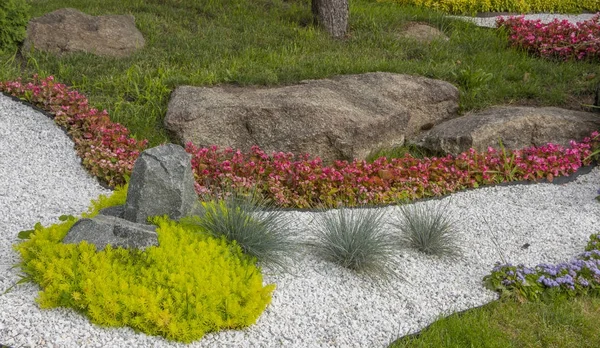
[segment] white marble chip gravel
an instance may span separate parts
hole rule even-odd
[[[542,23],[547,23],[551,22],[555,19],[558,19],[559,21],[566,20],[572,23],[584,22],[591,19],[594,15],[590,13],[574,14],[557,14],[539,13],[537,14],[529,14],[522,16],[527,20],[541,20]],[[507,19],[511,16],[519,17],[522,15],[503,15],[501,16],[480,17],[462,16],[447,16],[453,18],[457,18],[472,22],[477,25],[483,27],[496,28],[496,19],[499,17],[503,17]]]

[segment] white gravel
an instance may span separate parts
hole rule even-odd
[[[600,222],[600,205],[594,198],[600,185],[600,169],[596,169],[564,185],[545,184],[492,187],[457,193],[441,200],[450,201],[447,214],[460,221],[459,241],[464,248],[463,258],[457,262],[425,256],[409,249],[400,252],[397,268],[410,282],[395,281],[389,286],[378,286],[336,266],[320,260],[308,251],[303,251],[288,274],[265,274],[265,281],[277,284],[272,303],[260,318],[257,324],[243,331],[226,331],[207,335],[190,347],[385,347],[399,337],[422,329],[441,315],[482,305],[496,299],[496,294],[482,287],[482,279],[500,259],[529,265],[567,261],[582,251],[591,233],[595,233]],[[31,228],[38,221],[48,224],[57,222],[61,214],[77,215],[86,210],[90,200],[106,192],[81,166],[70,139],[45,115],[0,94],[0,294],[19,279],[17,269],[11,267],[20,259],[12,247],[19,231]],[[25,283],[0,296],[0,343],[15,347],[150,347],[185,346],[135,332],[129,328],[109,329],[93,325],[84,317],[68,309],[40,310],[35,301],[39,287]],[[307,240],[314,232],[314,212],[288,212],[298,239]],[[386,207],[386,217],[391,221],[398,216],[397,207]],[[437,201],[419,202],[433,208]]]
[[[524,18],[528,20],[541,20],[542,23],[547,23],[551,22],[555,19],[561,20],[565,19],[572,23],[576,23],[586,21],[591,19],[594,15],[590,13],[576,14],[567,15],[557,14],[552,14],[541,13],[537,14],[530,14],[524,15]],[[450,17],[457,18],[472,22],[479,26],[485,27],[496,28],[496,19],[501,16],[480,17],[458,16],[448,16]],[[511,16],[522,16],[520,15],[504,15],[501,17],[507,18]]]

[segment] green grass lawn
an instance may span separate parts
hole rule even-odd
[[[58,81],[71,85],[85,94],[98,109],[107,109],[113,120],[122,123],[138,137],[148,139],[153,146],[170,139],[162,124],[171,91],[178,85],[211,85],[224,83],[272,85],[293,83],[305,79],[317,79],[335,75],[382,71],[419,75],[449,81],[462,88],[461,105],[463,111],[498,104],[560,105],[577,108],[582,104],[592,104],[594,86],[600,79],[598,65],[590,62],[565,63],[542,60],[507,48],[507,39],[494,30],[446,18],[440,13],[397,4],[360,0],[351,0],[349,37],[342,41],[331,40],[326,33],[313,27],[309,0],[237,0],[225,1],[169,0],[105,0],[101,2],[82,0],[29,0],[33,18],[63,7],[73,7],[91,15],[114,14],[132,14],[146,41],[146,47],[129,58],[121,59],[102,58],[84,54],[75,54],[60,58],[41,53],[24,56],[8,54],[0,57],[0,79],[4,80],[33,74],[54,75]],[[427,46],[398,38],[398,33],[407,21],[426,22],[446,33],[452,40]]]
[[[600,332],[596,326],[600,317],[600,298],[594,297],[588,297],[569,300],[558,300],[554,302],[540,303],[521,303],[511,300],[502,300],[491,303],[480,308],[472,309],[460,314],[455,314],[437,321],[417,337],[406,337],[391,344],[390,348],[413,347],[453,347],[457,348],[472,347],[506,348],[511,347],[565,347],[580,348],[587,347],[591,348],[600,346]]]
[[[105,0],[100,2],[85,0],[29,0],[33,18],[63,7],[73,7],[91,15],[114,14],[132,14],[146,41],[146,47],[130,57],[122,59],[102,58],[82,53],[59,57],[37,52],[23,56],[19,53],[0,55],[0,80],[13,80],[20,76],[27,78],[33,74],[54,75],[57,81],[70,85],[89,97],[91,104],[100,109],[107,109],[113,120],[127,126],[136,137],[149,139],[151,146],[170,140],[162,124],[171,91],[178,85],[205,86],[228,83],[240,85],[277,85],[337,75],[381,71],[419,75],[452,82],[461,89],[461,112],[499,104],[532,105],[552,105],[578,109],[583,104],[592,104],[595,86],[600,82],[600,69],[597,62],[561,62],[544,60],[507,48],[507,38],[497,31],[450,19],[432,11],[397,4],[360,0],[351,0],[349,37],[341,41],[333,40],[312,25],[309,0],[169,0]],[[440,320],[416,339],[397,340],[390,347],[599,347],[600,298],[587,298],[549,303],[520,303],[500,301]],[[440,29],[450,37],[449,42],[436,42],[429,46],[398,38],[398,33],[408,21],[426,22]]]

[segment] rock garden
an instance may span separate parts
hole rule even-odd
[[[591,0],[576,3],[549,1],[530,6],[519,2],[350,1],[347,28],[324,22],[320,1],[257,1],[107,1],[104,7],[83,2],[11,0],[0,6],[0,173],[6,189],[0,189],[3,220],[0,302],[12,314],[0,319],[0,344],[11,346],[221,346],[308,347],[427,346],[598,346],[600,338],[595,327],[600,311],[600,217],[598,161],[600,145],[600,5]],[[552,12],[582,14],[582,21],[531,20],[511,14]],[[506,13],[489,28],[471,23],[486,16]]]

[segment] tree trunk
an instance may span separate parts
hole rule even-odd
[[[311,5],[311,9],[315,20],[319,25],[323,26],[328,33],[334,38],[343,38],[346,34],[348,28],[349,6],[348,0],[312,0]]]

